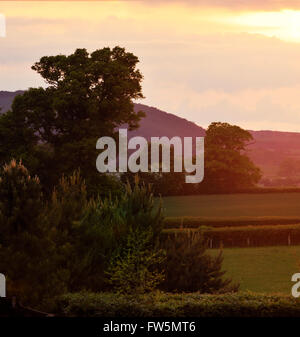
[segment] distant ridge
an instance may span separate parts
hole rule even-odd
[[[156,108],[141,104],[135,104],[135,111],[143,110],[146,114],[146,118],[141,120],[139,129],[134,131],[130,131],[130,137],[139,135],[143,136],[148,139],[152,136],[165,136],[170,137],[177,136],[184,137],[188,136],[193,137],[199,136],[198,137],[205,135],[205,129],[198,126],[194,123],[170,113],[165,112]],[[15,96],[22,94],[24,91],[19,90],[14,92],[4,91],[0,91],[0,107],[2,108],[1,112],[3,113],[9,109]]]
[[[19,91],[12,92],[8,91],[0,91],[0,113],[2,113],[8,110],[10,110],[9,109],[14,98],[16,96],[19,94],[22,94],[24,91],[19,90]]]
[[[140,110],[146,113],[146,118],[141,119],[139,129],[135,130],[131,132],[131,136],[139,135],[149,139],[156,136],[159,137],[165,136],[170,138],[174,136],[185,137],[200,137],[205,135],[205,129],[199,126],[194,123],[170,113],[165,112],[156,108],[141,104],[135,104],[135,109],[136,111]]]
[[[289,157],[300,161],[300,133],[292,132],[285,132],[264,130],[262,131],[250,131],[253,136],[254,140],[248,149],[248,154],[257,166],[261,168],[265,177],[276,177],[281,162]],[[129,137],[140,135],[148,139],[152,136],[166,136],[170,138],[174,136],[185,137],[205,136],[205,129],[183,118],[143,104],[135,104],[135,111],[141,110],[146,113],[146,117],[141,120],[139,129],[130,132]],[[2,109],[1,113],[8,111],[15,96],[24,92],[20,90],[14,92],[4,91],[0,91],[0,106]]]

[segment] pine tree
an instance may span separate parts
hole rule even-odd
[[[210,293],[226,291],[236,291],[239,287],[236,285],[230,286],[231,279],[222,279],[225,273],[222,269],[223,256],[221,251],[216,257],[214,257],[206,253],[206,244],[201,232],[194,232],[190,231],[186,233],[181,233],[177,235],[168,237],[164,243],[164,247],[166,250],[166,258],[164,266],[165,272],[165,280],[162,286],[162,290],[173,292],[194,292],[198,291],[202,293]]]
[[[7,290],[8,296],[16,295],[19,299],[28,303],[39,303],[41,298],[46,298],[57,292],[58,284],[54,275],[55,268],[53,265],[54,259],[49,258],[53,255],[54,247],[51,240],[49,229],[44,220],[42,190],[38,177],[31,177],[27,169],[19,162],[13,160],[2,168],[0,179],[0,271],[7,277]]]

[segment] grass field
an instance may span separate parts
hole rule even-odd
[[[291,276],[295,273],[300,271],[300,246],[281,246],[279,247],[231,248],[224,249],[223,252],[224,256],[223,269],[227,271],[226,276],[232,278],[234,282],[240,282],[240,291],[250,290],[256,292],[290,294],[293,283],[291,281]],[[208,250],[212,254],[217,254],[218,250]]]
[[[254,217],[263,216],[279,216],[283,217],[296,216],[300,216],[300,193],[268,193],[264,194],[239,194],[217,195],[176,196],[163,198],[163,206],[165,210],[165,215],[168,217],[192,216],[215,217],[231,217],[250,216]]]
[[[241,220],[244,217],[252,218],[265,217],[270,217],[271,221],[274,217],[274,225],[278,225],[275,217],[280,217],[280,221],[285,218],[293,217],[300,218],[300,193],[272,193],[268,194],[247,194],[213,195],[183,196],[167,197],[163,199],[164,214],[168,217],[174,217],[170,224],[169,228],[175,228],[174,224],[182,217],[201,217],[215,219],[222,221],[236,220],[236,225],[241,221],[240,225],[244,225]],[[267,293],[281,293],[290,295],[292,285],[291,276],[295,273],[300,272],[300,246],[272,246],[268,247],[236,248],[223,248],[224,256],[223,269],[227,271],[226,275],[234,280],[234,282],[239,282],[241,291],[249,290],[254,292]],[[212,249],[207,251],[211,254],[216,254],[218,250]],[[190,221],[198,222],[197,218],[193,219],[186,218],[186,221]],[[262,223],[264,219],[260,219]]]

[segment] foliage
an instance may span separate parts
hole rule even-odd
[[[150,189],[142,185],[137,181],[133,189],[128,185],[122,195],[117,198],[107,197],[87,200],[85,185],[78,172],[69,177],[61,179],[59,186],[55,189],[49,209],[49,220],[53,225],[56,235],[56,243],[60,264],[65,270],[67,277],[67,283],[69,291],[76,291],[84,288],[98,291],[112,287],[108,281],[105,272],[110,264],[112,256],[125,251],[130,238],[131,233],[140,231],[142,238],[145,233],[151,233],[151,237],[147,235],[147,248],[145,245],[143,253],[155,254],[151,250],[160,235],[163,224],[163,219],[160,206],[155,208],[153,196]]]
[[[183,235],[175,235],[167,237],[163,242],[163,246],[166,250],[166,258],[164,267],[165,271],[165,281],[162,285],[162,289],[166,291],[177,292],[191,292],[198,291],[202,293],[211,293],[223,291],[228,291],[228,289],[237,291],[238,287],[237,285],[230,286],[231,280],[229,279],[222,279],[225,272],[221,271],[223,259],[221,250],[218,256],[213,257],[206,253],[206,243],[201,232],[188,231]]]
[[[249,292],[235,293],[231,293],[219,295],[215,295],[195,293],[182,294],[162,293],[157,292],[138,296],[134,295],[130,296],[110,293],[84,293],[68,294],[57,299],[56,306],[56,311],[59,316],[108,317],[300,317],[300,304],[299,300],[288,296],[273,294],[269,295]]]
[[[50,258],[55,250],[51,240],[51,234],[43,216],[43,203],[40,183],[38,177],[31,177],[27,169],[19,162],[12,160],[9,164],[5,165],[1,171],[0,188],[0,271],[6,275],[8,282],[8,295],[18,295],[23,300],[29,302],[35,302],[39,297],[47,298],[64,290],[58,281],[54,266],[55,260]]]
[[[141,180],[147,183],[151,183],[155,194],[164,196],[183,195],[188,195],[208,193],[229,193],[254,189],[261,177],[261,173],[259,168],[255,166],[246,153],[246,148],[252,140],[252,135],[247,131],[237,126],[219,122],[215,122],[210,124],[207,130],[205,139],[204,180],[198,184],[189,184],[185,183],[185,172],[174,172],[174,148],[170,147],[170,173],[154,173],[150,172],[146,173],[139,173]],[[129,179],[133,176],[131,173],[124,174],[124,179]],[[162,164],[160,155],[160,172]]]
[[[117,260],[117,255],[122,260],[125,254],[131,248],[127,245],[133,241],[132,235],[138,235],[144,244],[137,248],[136,254],[146,254],[145,259],[156,259],[156,253],[154,248],[163,227],[163,219],[161,206],[155,207],[153,196],[151,192],[151,188],[141,184],[136,180],[134,187],[127,185],[123,195],[115,199],[109,198],[99,199],[91,201],[88,206],[82,219],[77,226],[80,233],[80,244],[84,246],[79,250],[84,252],[90,262],[90,266],[88,274],[92,277],[93,281],[91,282],[93,289],[102,289],[106,287],[111,287],[111,282],[107,282],[107,276],[105,273],[109,266],[112,267]],[[129,258],[132,262],[133,255]],[[149,267],[140,265],[141,268]],[[114,264],[110,261],[114,258]],[[150,260],[145,262],[149,264]]]
[[[219,227],[212,228],[206,227],[202,230],[204,235],[209,242],[210,248],[229,247],[253,247],[266,246],[289,245],[298,245],[300,242],[300,224],[286,224],[284,225],[263,225],[241,226]],[[163,234],[168,235],[177,235],[188,234],[191,229],[169,229]]]
[[[56,248],[55,254],[52,258],[56,260],[56,264],[60,267],[61,280],[65,283],[66,288],[70,291],[74,289],[74,285],[78,282],[78,278],[82,278],[82,275],[79,275],[82,268],[80,261],[79,256],[84,255],[84,251],[82,252],[79,247],[80,239],[76,222],[82,218],[88,203],[86,187],[85,182],[81,176],[79,171],[75,171],[71,176],[62,176],[58,184],[53,190],[51,199],[47,206],[45,213],[46,220],[52,231],[52,239]]]
[[[139,61],[137,57],[120,47],[104,48],[88,53],[86,49],[78,49],[71,55],[44,56],[32,67],[49,85],[45,88],[31,88],[22,95],[18,95],[13,102],[11,110],[0,117],[0,147],[6,151],[0,153],[0,163],[14,155],[25,160],[30,171],[38,174],[46,188],[49,192],[62,174],[68,175],[79,168],[88,186],[100,188],[106,185],[106,175],[99,180],[100,175],[95,168],[95,162],[97,155],[97,151],[95,147],[97,139],[102,136],[117,136],[116,128],[127,123],[129,130],[137,128],[140,118],[145,115],[140,111],[135,113],[133,99],[143,98],[141,87],[142,76],[136,66]]]
[[[166,196],[179,195],[184,193],[188,188],[185,183],[185,176],[184,172],[174,172],[174,147],[170,145],[170,172],[162,172],[162,146],[159,147],[160,154],[159,159],[160,160],[159,167],[159,172],[151,172],[151,147],[149,143],[148,148],[148,172],[140,172],[136,174],[129,172],[123,173],[121,176],[121,180],[125,183],[130,183],[131,186],[134,186],[135,182],[135,177],[138,176],[140,180],[146,185],[151,185],[152,190],[155,196]]]
[[[285,225],[300,224],[300,217],[290,216],[247,216],[225,217],[210,217],[184,216],[182,217],[166,217],[164,221],[164,229],[189,228],[198,228],[202,226],[217,227],[229,227],[252,226],[264,226]]]
[[[147,230],[151,229],[153,236],[153,243],[158,239],[160,234],[163,227],[163,220],[162,207],[161,203],[158,205],[155,204],[154,196],[153,195],[151,186],[140,183],[138,178],[136,177],[134,186],[133,187],[127,184],[124,196],[117,201],[116,205],[125,221],[127,230],[129,229],[136,230],[136,229],[143,230]]]
[[[154,246],[153,245],[153,234],[151,230],[137,230],[131,230],[127,236],[127,241],[124,246],[119,247],[114,254],[111,260],[107,273],[108,279],[114,290],[120,293],[142,293],[153,290],[161,283],[164,277],[164,272],[159,270],[159,267],[163,261],[164,257],[163,251]]]
[[[49,213],[57,218],[52,220],[56,225],[57,229],[61,231],[66,233],[66,235],[72,235],[73,221],[78,221],[83,215],[84,210],[88,203],[86,187],[85,182],[81,176],[80,171],[74,171],[72,175],[67,177],[63,175],[60,180],[58,185],[54,188],[50,205],[49,209]]]
[[[219,193],[221,192],[236,191],[255,186],[261,177],[260,169],[256,167],[245,153],[246,147],[253,138],[249,132],[237,126],[219,122],[215,122],[210,124],[206,132],[205,143],[205,177],[203,182],[199,187],[199,191],[214,191]]]
[[[1,186],[0,191],[1,214],[5,218],[8,235],[20,231],[30,229],[39,214],[39,210],[42,205],[42,195],[40,183],[37,177],[31,177],[27,169],[23,166],[21,160],[18,164],[14,159],[9,164],[4,166],[1,175],[0,182]]]

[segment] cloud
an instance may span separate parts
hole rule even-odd
[[[123,6],[119,11],[111,2],[108,9],[100,4],[78,4],[77,9],[74,13],[59,11],[68,8],[66,4],[47,3],[39,8],[38,4],[26,3],[18,6],[19,13],[15,13],[15,4],[7,13],[7,38],[0,39],[0,90],[13,90],[42,85],[43,80],[30,69],[31,65],[45,55],[69,54],[77,48],[86,48],[90,51],[107,46],[120,45],[137,55],[140,60],[139,67],[144,75],[143,89],[146,99],[143,103],[151,105],[194,121],[200,125],[207,126],[211,121],[225,120],[247,128],[260,129],[275,129],[299,131],[300,115],[299,93],[300,89],[300,44],[284,42],[278,39],[256,34],[249,34],[248,29],[232,27],[219,21],[209,21],[205,11],[182,10],[180,6],[161,9],[154,8],[148,9],[144,3],[130,1],[130,5]],[[189,1],[190,5],[219,4],[231,4],[233,9],[237,2],[241,6],[246,1],[203,1],[195,2]],[[250,1],[258,6],[262,2]],[[280,3],[272,1],[274,8]],[[47,9],[52,14],[47,17]],[[69,8],[77,7],[70,3]],[[68,13],[65,18],[62,13]]]
[[[273,89],[259,89],[243,90],[232,92],[225,92],[221,90],[209,90],[200,93],[196,91],[179,84],[170,85],[167,87],[158,86],[159,95],[152,94],[151,99],[152,106],[159,102],[159,107],[163,110],[177,114],[202,126],[207,127],[211,122],[218,121],[224,121],[241,126],[248,129],[294,131],[300,132],[300,102],[298,99],[300,91],[300,84],[292,87],[284,87]],[[146,103],[150,103],[150,100]]]
[[[164,5],[178,3],[186,6],[190,6],[210,8],[223,8],[233,10],[239,10],[270,11],[274,11],[284,9],[293,9],[297,10],[300,9],[300,4],[298,0],[183,0],[144,0],[144,3],[150,6]]]

